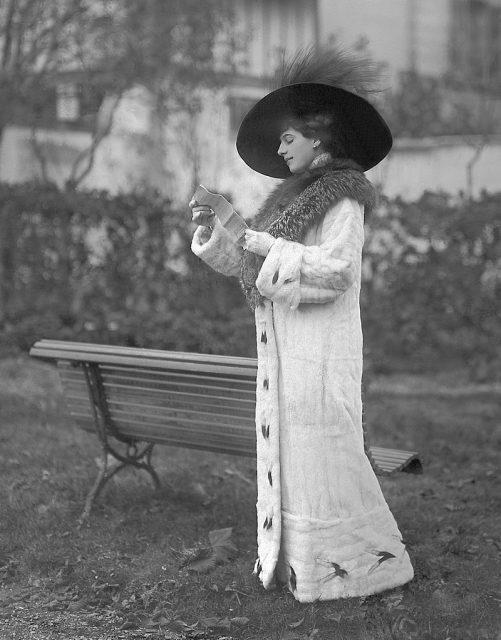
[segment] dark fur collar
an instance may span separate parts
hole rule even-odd
[[[329,208],[344,198],[354,199],[364,205],[366,214],[370,212],[375,203],[375,190],[356,163],[348,160],[334,160],[325,165],[286,179],[271,193],[250,225],[254,229],[267,232],[274,236],[301,243],[310,228],[321,220]],[[250,252],[244,251],[241,266],[241,283],[249,305],[253,309],[261,303],[262,299],[255,286],[256,279],[264,259]]]

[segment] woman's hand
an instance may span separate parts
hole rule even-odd
[[[245,242],[244,249],[245,249],[261,256],[266,257],[271,247],[275,243],[275,238],[270,234],[266,232],[260,232],[249,229],[245,230]]]
[[[212,228],[214,224],[215,219],[215,215],[213,211],[209,206],[205,205],[199,205],[195,199],[192,199],[189,204],[192,211],[192,221],[201,226],[204,226]]]

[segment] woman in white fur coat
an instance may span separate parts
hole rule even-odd
[[[256,417],[258,502],[257,506],[258,556],[254,569],[266,589],[284,582],[300,602],[368,595],[407,583],[414,573],[401,535],[364,450],[361,401],[362,339],[359,304],[364,219],[374,202],[374,191],[362,172],[378,163],[391,150],[392,138],[387,126],[374,107],[358,94],[373,77],[368,64],[340,51],[299,55],[283,70],[281,86],[258,102],[245,117],[237,136],[237,148],[244,161],[259,173],[285,179],[264,203],[245,236],[244,247],[239,246],[207,208],[191,202],[194,217],[200,224],[193,237],[192,251],[219,273],[239,277],[256,322],[258,361]]]

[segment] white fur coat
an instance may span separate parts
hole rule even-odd
[[[266,302],[255,310],[258,354],[256,413],[258,499],[257,505],[258,555],[255,570],[266,588],[272,588],[277,581],[286,583],[299,601],[305,602],[371,594],[406,583],[413,577],[413,570],[399,530],[387,505],[363,447],[361,388],[362,364],[362,336],[359,305],[362,248],[364,239],[363,206],[354,200],[344,198],[327,212],[321,223],[310,229],[302,244],[277,238],[263,264],[255,284]],[[203,229],[199,227],[193,236],[192,251],[220,273],[238,277],[241,251],[221,225],[217,223],[210,239],[203,242]]]

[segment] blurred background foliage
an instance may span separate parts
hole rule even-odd
[[[48,184],[0,185],[0,352],[5,353],[28,349],[38,338],[55,338],[153,348],[252,356],[256,353],[253,318],[244,301],[238,282],[215,274],[190,252],[191,230],[189,211],[174,208],[167,198],[148,192],[112,196],[104,192],[62,191]],[[374,371],[384,373],[399,371],[427,372],[460,367],[468,369],[475,380],[501,378],[500,268],[501,264],[501,194],[484,194],[476,200],[426,192],[417,202],[382,199],[378,208],[367,221],[363,271],[362,310],[366,350]]]

